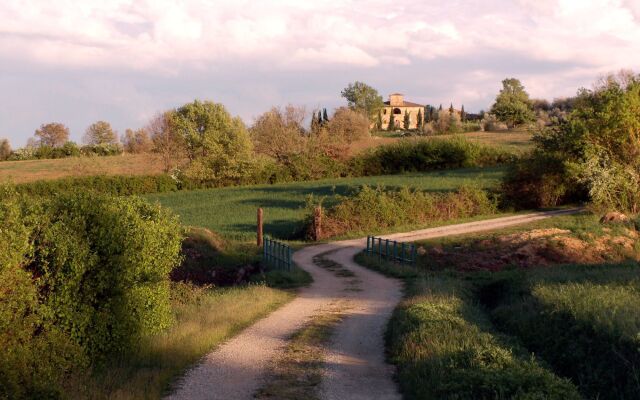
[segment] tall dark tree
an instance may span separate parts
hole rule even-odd
[[[311,131],[312,133],[316,133],[318,131],[321,124],[321,114],[319,110],[317,116],[315,111],[314,110],[312,114],[311,125]]]
[[[408,111],[409,110],[405,110],[403,121],[403,127],[405,130],[409,130],[410,128],[410,121],[411,123],[410,115]]]
[[[464,107],[464,105],[462,105],[460,114],[461,122],[466,122],[466,113]]]
[[[388,131],[394,131],[395,129],[395,116],[392,108],[390,114],[389,118]]]
[[[382,129],[382,123],[383,125],[382,118],[382,111],[380,110],[378,110],[378,113],[376,123],[376,129],[379,131],[383,130]]]
[[[452,114],[453,114],[455,110],[454,109],[452,102],[449,108],[449,113]]]
[[[417,128],[420,132],[422,130],[423,126],[423,119],[422,110],[420,110],[418,111],[417,120]]]
[[[323,110],[323,114],[322,118],[323,120],[323,124],[325,124],[329,122],[329,118],[327,113],[327,109],[325,107]]]
[[[442,111],[443,109],[443,107],[441,103],[438,109],[438,111]]]

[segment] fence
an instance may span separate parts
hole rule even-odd
[[[289,246],[281,242],[275,241],[265,237],[263,240],[263,262],[268,266],[278,269],[283,269],[288,271],[292,270],[293,263],[292,262],[292,250]]]
[[[366,254],[372,256],[377,255],[378,259],[384,259],[402,264],[415,264],[416,258],[416,246],[410,243],[399,242],[372,236],[367,236],[367,243]]]

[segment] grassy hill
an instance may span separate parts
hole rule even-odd
[[[396,187],[406,186],[431,191],[450,191],[462,186],[485,188],[496,187],[504,172],[504,168],[486,168],[484,169],[466,169],[398,175],[337,179],[270,185],[262,185],[179,192],[149,195],[148,198],[174,210],[180,217],[184,224],[204,227],[219,233],[227,239],[238,240],[252,240],[254,236],[257,207],[263,207],[265,214],[265,233],[282,238],[290,237],[300,225],[305,215],[305,198],[309,195],[325,197],[324,205],[330,205],[337,195],[344,195],[362,185]]]
[[[49,180],[72,176],[113,175],[153,175],[162,173],[162,162],[156,154],[123,154],[115,156],[95,157],[75,157],[59,159],[52,159],[17,161],[8,161],[0,162],[0,183],[5,182],[21,183],[39,180]]]

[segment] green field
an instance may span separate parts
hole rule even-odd
[[[289,238],[293,236],[302,223],[305,213],[305,200],[308,195],[326,197],[324,204],[329,205],[336,200],[336,195],[344,195],[362,185],[397,187],[405,186],[430,191],[449,191],[464,186],[483,188],[497,187],[504,172],[504,168],[496,167],[481,169],[466,169],[384,176],[336,179],[280,184],[222,188],[148,195],[147,198],[172,209],[180,216],[182,224],[205,227],[221,234],[227,240],[250,240],[254,237],[257,207],[263,207],[265,214],[265,233],[280,238]]]

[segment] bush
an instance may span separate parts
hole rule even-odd
[[[365,185],[360,191],[351,197],[343,197],[337,205],[326,211],[322,219],[322,231],[324,237],[336,236],[349,232],[372,232],[385,228],[407,225],[414,225],[437,221],[442,221],[479,215],[494,214],[497,210],[496,200],[483,190],[470,188],[462,188],[455,192],[441,193],[430,193],[419,191],[412,191],[407,188],[396,190],[387,190],[380,187],[373,189]],[[309,227],[313,218],[310,215],[307,219]]]
[[[502,182],[502,193],[506,205],[522,209],[546,207],[552,207],[573,202],[583,201],[587,199],[586,188],[569,179],[564,163],[559,159],[551,155],[537,151],[511,164]]]
[[[79,177],[71,177],[54,180],[43,180],[20,184],[16,185],[16,190],[20,193],[35,196],[39,196],[44,197],[59,193],[83,190],[88,190],[93,192],[118,196],[124,196],[166,192],[179,190],[182,186],[174,179],[168,175],[130,176],[123,176],[115,175],[111,176],[103,175],[95,175],[97,176]]]
[[[446,169],[489,166],[509,162],[513,157],[511,153],[492,147],[477,144],[460,137],[446,140],[438,139],[427,139],[411,141],[402,141],[391,145],[378,147],[358,156],[351,160],[352,175],[359,176],[365,176],[428,171],[442,169]]]
[[[141,337],[152,334],[168,326],[172,319],[169,301],[168,272],[178,263],[181,238],[180,228],[176,218],[165,211],[138,198],[115,198],[93,193],[69,193],[42,200],[20,196],[6,188],[0,188],[0,218],[3,228],[0,233],[0,341],[3,347],[0,357],[0,397],[17,398],[50,398],[59,396],[65,381],[72,375],[76,378],[88,361],[98,362],[111,354],[127,352]]]

